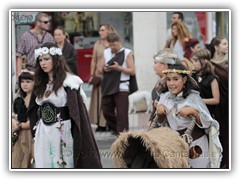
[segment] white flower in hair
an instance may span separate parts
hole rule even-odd
[[[48,53],[52,55],[52,56],[55,55],[62,55],[62,50],[60,48],[52,47],[50,49],[46,47],[41,48],[35,49],[35,59],[39,58],[38,57],[43,55],[44,54],[48,54]]]
[[[62,55],[62,50],[59,48],[55,48],[56,50],[56,54],[61,55]]]
[[[39,58],[37,57],[40,56],[42,55],[41,50],[41,48],[37,49],[35,49],[35,59]]]
[[[56,53],[56,48],[55,47],[51,47],[50,50],[50,52],[48,52],[52,55],[55,55]]]
[[[41,50],[42,54],[48,54],[49,53],[49,49],[47,47],[43,47]]]

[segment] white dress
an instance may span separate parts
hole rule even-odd
[[[73,140],[71,132],[71,120],[65,120],[61,122],[62,126],[60,127],[59,121],[51,125],[45,125],[41,118],[37,124],[35,137],[34,150],[35,168],[74,168],[73,157]],[[67,99],[67,95],[63,87],[58,90],[57,95],[53,91],[48,98],[44,97],[41,99],[36,98],[36,103],[41,106],[45,102],[49,102],[53,104],[57,107],[62,107],[66,105]],[[62,144],[65,143],[65,146]]]
[[[218,125],[217,121],[212,118],[206,106],[200,96],[198,92],[192,90],[192,91],[185,99],[181,96],[176,96],[168,92],[161,94],[160,99],[158,105],[163,104],[169,111],[166,117],[167,117],[167,121],[171,129],[176,130],[182,130],[188,127],[190,122],[192,121],[190,117],[189,118],[185,118],[179,115],[176,115],[176,111],[184,107],[189,106],[197,110],[199,113],[200,120],[202,124],[202,127],[197,124],[196,124],[199,128],[203,128],[204,129],[206,134],[210,133],[209,132],[210,127],[213,126],[219,129],[219,125]],[[193,141],[190,147],[197,145],[201,147],[202,151],[202,153],[198,158],[194,159],[189,159],[190,164],[192,168],[211,168],[212,166],[210,160],[211,156],[209,150],[209,144],[207,135],[203,135],[203,136]],[[220,148],[220,152],[222,148],[217,135],[214,140],[216,146]],[[221,160],[221,154],[218,159],[220,158]],[[212,154],[213,156],[217,154]]]

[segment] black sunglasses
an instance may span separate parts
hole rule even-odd
[[[45,24],[49,23],[51,21],[43,21],[39,20],[39,21],[44,23]]]

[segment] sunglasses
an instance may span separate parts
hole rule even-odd
[[[39,20],[39,21],[44,23],[45,24],[49,23],[51,21],[43,21]]]

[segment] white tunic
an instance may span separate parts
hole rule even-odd
[[[128,80],[130,79],[130,75],[123,73],[121,73],[120,81],[126,81],[119,84],[119,90],[122,91],[128,91],[129,89],[129,84]],[[107,65],[107,62],[111,60],[111,59],[116,55],[111,52],[111,48],[108,48],[104,50],[105,65],[106,63]],[[132,50],[122,47],[124,48],[121,48],[118,52],[125,50],[124,51],[124,61],[122,65],[122,68],[127,68],[126,59],[129,54],[131,51]]]
[[[181,96],[176,96],[168,92],[161,94],[160,99],[158,105],[163,104],[169,111],[169,112],[166,117],[170,127],[171,128],[175,130],[181,130],[187,128],[190,122],[191,122],[191,118],[185,118],[179,115],[176,115],[176,111],[179,110],[184,107],[189,106],[195,109],[199,112],[200,120],[202,124],[202,127],[197,124],[199,128],[204,128],[207,135],[209,132],[209,128],[212,126],[216,127],[216,129],[219,129],[219,125],[218,125],[217,121],[212,118],[207,108],[202,99],[197,91],[192,91],[185,99]],[[191,167],[196,168],[210,168],[212,162],[210,162],[211,156],[209,150],[209,146],[208,139],[206,135],[205,135],[201,137],[200,138],[193,141],[190,147],[196,145],[200,146],[203,152],[202,153],[198,158],[194,159],[189,159],[189,160]],[[215,146],[219,147],[221,152],[222,148],[217,135],[214,141],[216,143]],[[216,156],[218,154],[212,154],[212,156]],[[218,159],[220,158],[221,160],[221,154]]]
[[[45,125],[41,118],[37,126],[35,137],[34,151],[35,165],[36,168],[74,168],[73,157],[73,140],[71,132],[71,123],[70,119],[60,122],[62,123],[61,130],[59,128],[59,121],[51,125]],[[58,90],[57,95],[53,92],[48,98],[43,97],[42,99],[36,99],[36,103],[41,106],[45,102],[49,102],[53,104],[57,107],[62,107],[66,105],[67,99],[67,95],[63,87]],[[59,164],[62,160],[66,162],[66,165]],[[66,144],[65,148],[62,144],[61,141]]]

